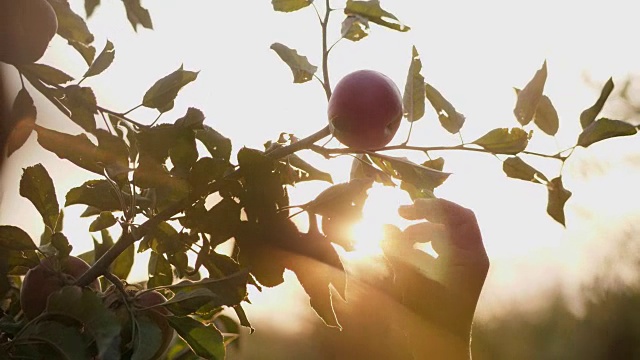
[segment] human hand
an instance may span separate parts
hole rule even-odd
[[[409,220],[427,220],[409,226],[403,232],[396,228],[390,228],[383,246],[385,256],[390,262],[394,272],[394,285],[391,293],[409,312],[410,316],[405,324],[405,328],[414,356],[421,359],[430,358],[463,359],[470,358],[469,347],[471,332],[471,326],[477,302],[489,268],[489,262],[475,215],[472,211],[454,203],[443,199],[418,199],[411,205],[400,207],[399,214]],[[437,258],[414,248],[413,244],[430,242],[433,248],[438,254]]]

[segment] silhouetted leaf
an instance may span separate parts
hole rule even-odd
[[[559,118],[556,110],[551,101],[547,96],[543,95],[540,100],[534,116],[534,122],[541,130],[547,134],[552,136],[556,134],[559,128]]]
[[[565,220],[564,206],[567,200],[571,197],[572,193],[564,188],[561,177],[553,178],[547,185],[548,191],[548,198],[547,213],[555,220],[566,227]]]
[[[442,126],[449,132],[453,134],[458,133],[462,127],[465,121],[464,115],[456,111],[452,104],[447,101],[441,94],[441,93],[428,83],[425,84],[426,96],[438,115],[439,120]]]
[[[549,181],[543,174],[523,161],[520,157],[515,156],[506,159],[503,163],[503,170],[508,177],[514,178],[537,183],[545,184]]]
[[[130,360],[140,360],[155,359],[154,355],[159,351],[164,342],[162,331],[157,322],[159,319],[165,317],[161,314],[152,312],[144,312],[138,311],[134,313],[134,320],[136,328],[135,336],[133,340],[133,351]]]
[[[60,70],[44,64],[33,63],[31,64],[20,65],[20,70],[24,72],[28,73],[34,76],[40,80],[45,84],[54,86],[57,85],[61,85],[74,80],[71,76]]]
[[[122,210],[120,203],[115,191],[107,180],[90,180],[81,185],[81,186],[70,189],[66,196],[65,207],[77,204],[82,204],[92,206],[101,210],[102,211],[113,211]]]
[[[40,163],[31,167],[24,169],[22,177],[20,181],[20,195],[30,200],[41,215],[46,226],[55,231],[58,218],[60,211],[53,182],[46,169]]]
[[[294,79],[294,83],[304,83],[310,81],[317,70],[317,66],[310,64],[306,56],[299,55],[297,51],[286,46],[280,43],[273,43],[270,48],[275,51],[278,55],[290,68],[293,74]]]
[[[76,41],[85,44],[92,44],[94,37],[89,30],[83,18],[75,13],[70,6],[68,0],[47,0],[55,10],[58,22],[58,27],[57,32],[60,36],[69,41]]]
[[[320,170],[315,167],[304,160],[294,153],[295,154],[288,155],[285,159],[290,165],[305,172],[307,176],[301,180],[318,180],[333,183],[332,176],[328,173]]]
[[[412,60],[409,69],[403,96],[404,116],[411,122],[419,120],[423,117],[425,110],[425,97],[426,93],[424,77],[420,74],[422,67],[422,63],[416,47],[413,45],[412,52]]]
[[[30,95],[23,87],[16,96],[7,122],[5,127],[7,134],[0,134],[0,141],[4,140],[6,142],[7,156],[11,156],[11,154],[23,146],[30,136],[34,129],[37,113],[36,108]]]
[[[201,130],[196,130],[196,137],[207,149],[213,158],[217,158],[221,159],[225,161],[229,161],[231,153],[232,148],[232,144],[230,140],[212,128],[206,125],[205,124]]]
[[[115,55],[115,49],[113,43],[107,39],[105,46],[101,52],[83,76],[84,78],[89,77],[97,75],[101,73],[107,69],[112,63],[114,59]]]
[[[361,16],[355,15],[348,15],[342,23],[341,32],[342,37],[355,42],[360,40],[368,36],[370,30],[369,25],[369,20]]]
[[[95,57],[96,51],[95,47],[91,45],[81,43],[81,42],[70,40],[68,43],[80,54],[85,61],[88,66],[92,64]]]
[[[176,331],[189,345],[195,354],[205,359],[218,360],[224,359],[226,350],[224,345],[222,333],[212,324],[206,325],[190,317],[186,317],[166,316],[169,323]]]
[[[592,123],[586,128],[585,128],[578,138],[577,145],[587,147],[594,143],[613,137],[626,136],[633,135],[637,133],[636,127],[629,123],[618,120],[613,120],[606,118],[602,118]]]
[[[85,0],[84,3],[85,8],[86,16],[87,19],[91,17],[93,15],[94,11],[99,4],[100,6],[100,0]]]
[[[117,223],[116,219],[111,212],[107,211],[102,211],[98,217],[91,223],[89,227],[89,231],[92,232],[98,231],[109,228]]]
[[[373,166],[367,154],[356,154],[352,163],[350,174],[350,180],[361,178],[369,178],[386,186],[390,186],[395,187],[396,185],[393,181],[390,175],[380,170]]]
[[[134,31],[137,31],[137,26],[140,25],[145,28],[149,29],[153,29],[153,25],[148,10],[142,7],[139,0],[123,0],[124,5],[126,10],[127,17],[134,29]]]
[[[204,125],[203,124],[205,117],[201,110],[191,107],[187,109],[186,114],[182,117],[176,120],[174,124],[178,127],[183,129],[198,130],[202,130]]]
[[[197,79],[198,72],[188,71],[183,69],[183,65],[179,69],[157,81],[145,94],[143,98],[143,106],[156,109],[162,113],[171,110],[174,105],[174,101],[182,87]]]
[[[91,132],[96,129],[95,114],[97,114],[97,100],[91,88],[85,87],[81,87],[77,85],[69,85],[63,90],[64,96],[58,99],[67,109],[70,113],[69,117],[74,122],[80,126],[86,131]]]
[[[403,25],[396,16],[382,9],[379,0],[362,1],[348,0],[344,11],[346,15],[358,15],[365,18],[374,23],[397,31],[406,32],[411,29],[407,26]]]
[[[291,12],[299,10],[308,6],[312,4],[313,0],[271,0],[272,4],[275,11],[286,12]]]
[[[302,209],[311,213],[331,217],[346,211],[354,205],[359,199],[366,198],[366,191],[371,187],[373,180],[366,178],[359,178],[351,181],[330,186],[317,195],[315,199],[305,204],[298,206]]]
[[[37,248],[35,244],[29,235],[25,231],[18,227],[9,225],[2,225],[0,228],[0,248],[2,248],[2,251],[8,251],[13,250],[17,251],[30,250],[36,250]]]
[[[405,158],[392,157],[380,154],[369,154],[373,162],[381,168],[385,172],[392,176],[410,184],[421,190],[425,189],[432,191],[446,181],[450,174],[417,164]]]
[[[583,129],[585,129],[591,125],[594,121],[603,108],[606,101],[610,95],[614,88],[614,81],[610,77],[602,89],[598,99],[597,99],[596,103],[589,108],[583,111],[580,116],[580,122]]]
[[[545,60],[541,69],[538,70],[534,76],[524,88],[518,94],[516,105],[514,109],[514,114],[521,125],[527,125],[533,118],[543,93],[547,75],[547,65]]]
[[[487,150],[497,154],[504,154],[515,155],[525,150],[528,144],[529,136],[526,131],[519,128],[499,128],[489,131],[489,132],[473,142],[473,144],[477,144]]]
[[[147,286],[150,288],[154,288],[159,286],[163,286],[170,285],[173,281],[173,274],[170,263],[161,255],[152,250],[148,265],[149,280]]]
[[[115,351],[118,347],[112,345],[120,343],[120,325],[115,314],[107,309],[103,304],[100,297],[92,290],[75,286],[67,286],[56,292],[51,295],[47,303],[46,312],[50,314],[66,317],[74,319],[80,323],[84,334],[89,335],[93,338],[98,349],[99,356],[103,358],[110,358],[115,355]]]

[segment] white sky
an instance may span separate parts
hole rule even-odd
[[[371,35],[360,43],[341,42],[331,54],[330,70],[333,84],[346,73],[366,67],[386,73],[403,89],[413,44],[421,54],[424,77],[444,94],[468,119],[462,131],[465,140],[473,140],[493,128],[518,126],[511,112],[516,99],[512,87],[523,87],[546,58],[550,70],[545,91],[558,110],[561,121],[557,142],[536,131],[531,151],[551,152],[571,146],[579,132],[579,114],[596,100],[599,90],[585,86],[584,75],[601,85],[612,75],[619,85],[627,75],[640,73],[640,55],[636,43],[638,5],[630,1],[551,1],[437,1],[383,0],[381,5],[413,29],[402,34],[372,24]],[[89,22],[99,51],[108,37],[116,46],[116,62],[101,76],[83,82],[94,89],[101,105],[122,112],[138,104],[149,85],[184,64],[187,70],[200,70],[199,78],[179,94],[174,111],[162,117],[167,122],[183,115],[189,105],[202,109],[207,117],[206,123],[232,139],[236,150],[244,145],[255,147],[285,131],[303,137],[326,125],[326,101],[319,83],[293,84],[290,70],[268,46],[279,41],[309,57],[311,62],[320,66],[320,29],[311,7],[292,14],[273,13],[270,1],[158,1],[142,3],[150,9],[156,30],[133,32],[119,2],[103,2]],[[478,311],[490,315],[509,301],[520,301],[559,282],[571,294],[583,279],[600,270],[599,260],[632,219],[639,219],[637,185],[640,181],[638,136],[578,150],[565,167],[565,185],[575,194],[566,206],[568,229],[564,229],[546,215],[546,189],[503,176],[498,160],[483,154],[445,153],[445,169],[455,173],[437,194],[476,210],[493,266]],[[43,161],[59,187],[58,197],[61,204],[68,188],[95,177],[39,149],[34,137],[6,163],[0,223],[24,226],[36,239],[42,229],[31,225],[39,214],[17,194],[20,169]],[[387,189],[372,192],[368,217],[371,222],[399,222],[393,204],[409,202],[405,194]],[[79,78],[86,69],[82,59],[58,37],[41,62],[54,65]],[[442,131],[432,110],[414,126],[413,143],[427,145],[455,144],[457,138]],[[78,254],[92,247],[87,232],[89,222],[76,220],[83,207],[68,207],[65,228]],[[40,101],[38,122],[45,126],[77,132],[54,108]],[[350,160],[336,160],[328,164],[311,154],[301,154],[331,169],[337,182],[348,178]],[[294,202],[308,200],[326,185],[306,184],[293,191]],[[558,163],[530,159],[551,178],[557,175]],[[278,299],[288,287],[263,294],[253,302],[269,308],[269,299]],[[342,16],[336,11],[330,30],[331,39],[338,39]],[[150,122],[157,113],[141,109],[131,115],[141,122]],[[403,124],[397,138],[400,142],[406,135],[408,124]],[[71,5],[82,14],[82,2],[74,0]],[[336,8],[344,3],[332,0]]]

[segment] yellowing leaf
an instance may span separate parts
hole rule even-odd
[[[272,4],[275,11],[286,12],[291,12],[299,10],[308,6],[312,4],[313,0],[272,0]]]
[[[346,15],[358,15],[365,18],[374,23],[397,31],[406,32],[411,29],[407,26],[402,24],[395,15],[381,8],[379,0],[362,1],[348,0],[344,11]]]
[[[601,118],[591,124],[586,128],[583,131],[579,136],[577,143],[580,146],[587,147],[594,143],[613,137],[636,135],[637,131],[635,126],[626,122],[618,120],[613,120],[605,118]]]
[[[583,129],[585,129],[594,122],[596,118],[603,108],[606,101],[610,95],[614,88],[614,84],[612,78],[609,78],[602,89],[599,97],[594,105],[587,109],[582,112],[580,116],[580,122]]]
[[[541,69],[538,70],[534,76],[524,88],[518,94],[516,105],[514,109],[514,114],[521,125],[526,125],[532,120],[542,96],[547,76],[547,65],[545,60]]]
[[[486,134],[472,143],[478,145],[496,154],[504,154],[515,155],[526,149],[528,144],[529,136],[526,131],[519,128],[498,128],[490,131]]]
[[[404,116],[411,122],[419,120],[423,117],[425,110],[425,78],[420,74],[422,67],[422,63],[416,47],[413,45],[412,52],[412,58],[408,73],[403,96]]]
[[[307,57],[299,55],[296,50],[290,48],[280,43],[273,43],[270,48],[275,51],[278,55],[290,68],[294,77],[294,83],[304,83],[310,81],[317,70],[317,67],[309,63]]]

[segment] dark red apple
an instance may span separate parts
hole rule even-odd
[[[46,50],[51,40],[57,31],[58,25],[56,14],[52,6],[45,0],[0,0],[0,61],[12,64],[32,63],[40,59]]]
[[[43,259],[40,264],[28,271],[24,278],[20,294],[20,301],[21,307],[27,319],[33,319],[42,313],[46,307],[48,297],[54,292],[58,291],[64,286],[73,284],[74,281],[90,268],[88,264],[80,258],[70,256],[62,260],[51,257]],[[96,279],[88,286],[95,291],[100,291],[100,285]]]
[[[360,70],[349,74],[338,82],[329,101],[328,108],[329,125],[332,133],[340,142],[349,147],[360,150],[375,150],[383,147],[391,141],[398,129],[403,115],[402,95],[393,81],[385,75],[376,71],[368,70]]]

